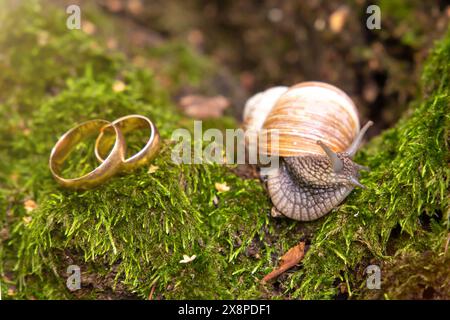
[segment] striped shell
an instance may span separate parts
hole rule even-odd
[[[320,140],[335,152],[342,152],[347,149],[358,134],[360,126],[357,110],[349,96],[335,86],[320,82],[303,82],[289,88],[283,87],[275,87],[258,94],[249,99],[244,110],[244,126],[246,130],[255,130],[266,129],[262,131],[267,133],[267,138],[261,140],[261,152],[285,157],[306,155],[310,154],[325,155],[324,151],[316,142]],[[271,133],[278,133],[278,147],[271,139]]]
[[[261,129],[269,113],[272,109],[274,105],[281,95],[286,92],[290,88],[283,86],[277,86],[256,94],[249,99],[246,103],[244,110],[243,120],[245,129],[248,130],[253,130],[257,131]]]

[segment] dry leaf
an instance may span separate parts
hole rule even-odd
[[[123,10],[123,2],[122,4],[121,0],[107,0],[105,4],[108,9],[113,12],[118,12],[122,10]]]
[[[8,239],[10,235],[9,232],[9,231],[5,226],[4,228],[0,230],[0,241],[3,241]]]
[[[22,219],[25,224],[26,225],[30,224],[32,220],[32,217],[30,216],[26,216],[22,218]]]
[[[113,91],[116,92],[120,92],[124,91],[126,87],[125,83],[119,80],[116,80],[113,85]]]
[[[216,207],[218,205],[219,201],[218,197],[215,195],[214,195],[213,199],[213,203]]]
[[[28,213],[29,213],[36,209],[37,207],[37,206],[36,202],[30,199],[31,200],[26,200],[24,203],[24,207],[27,212]]]
[[[288,252],[281,257],[281,262],[279,266],[274,270],[263,278],[262,281],[264,283],[276,278],[283,273],[297,264],[303,259],[305,251],[305,242],[300,242],[299,244],[288,250]]]
[[[16,294],[16,290],[14,286],[13,287],[9,287],[7,293],[8,296],[15,296]]]
[[[49,33],[46,31],[39,31],[37,35],[37,41],[39,46],[44,46],[48,44],[49,40]]]
[[[331,14],[329,18],[329,22],[330,28],[334,33],[338,33],[341,32],[346,22],[347,18],[349,14],[349,10],[348,7],[344,6],[338,9]]]
[[[133,15],[137,15],[141,14],[144,8],[142,2],[139,0],[129,0],[127,4],[127,8]]]
[[[315,20],[314,24],[314,28],[318,31],[323,31],[326,27],[326,21],[324,19],[320,18],[319,18]]]
[[[118,48],[118,41],[114,38],[108,38],[106,45],[107,45],[108,49],[109,49],[113,50]]]
[[[200,47],[204,42],[204,36],[202,32],[202,31],[195,29],[190,31],[189,32],[187,38],[188,38],[188,42],[195,46]]]
[[[187,255],[183,255],[183,259],[179,261],[179,263],[183,263],[183,264],[191,262],[194,260],[195,260],[196,256],[197,255],[193,255],[190,257]]]
[[[215,183],[215,187],[217,191],[221,192],[225,192],[230,190],[230,188],[231,187],[227,186],[226,182],[222,183]]]
[[[159,169],[159,167],[154,165],[150,165],[150,166],[147,172],[150,174],[154,173],[155,172]]]
[[[82,29],[86,34],[91,35],[95,33],[96,29],[96,27],[92,22],[84,20],[82,25]]]
[[[218,118],[222,116],[225,109],[229,107],[230,103],[226,98],[222,96],[208,97],[197,95],[189,95],[184,97],[180,100],[179,104],[185,114],[189,116],[197,119]]]

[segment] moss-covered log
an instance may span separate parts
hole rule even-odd
[[[170,134],[178,127],[192,128],[192,121],[181,116],[168,98],[170,93],[156,81],[152,71],[135,67],[121,54],[107,50],[101,42],[78,30],[67,32],[63,11],[41,7],[33,2],[18,8],[2,10],[2,29],[11,31],[1,34],[0,91],[0,207],[2,296],[7,296],[9,287],[16,287],[9,297],[32,298],[147,297],[154,287],[154,298],[334,298],[340,290],[352,297],[398,298],[407,296],[414,289],[417,297],[431,287],[437,296],[449,298],[449,254],[445,252],[449,234],[449,160],[448,131],[450,127],[450,33],[435,46],[423,73],[421,93],[400,122],[366,145],[355,160],[373,169],[361,178],[368,190],[355,190],[344,204],[322,219],[309,224],[270,218],[270,202],[259,179],[242,179],[233,172],[234,166],[204,165],[176,165],[171,160]],[[163,139],[163,148],[153,164],[159,167],[154,173],[143,167],[132,174],[113,178],[110,182],[93,190],[78,192],[60,189],[52,178],[47,166],[49,152],[59,136],[76,123],[95,118],[113,119],[132,113],[147,115],[157,124]],[[277,259],[290,247],[305,239],[311,244],[306,257],[298,268],[280,277],[277,291],[270,284],[262,285],[258,281],[277,264]],[[81,146],[66,168],[67,172],[86,172],[95,165],[90,143]],[[382,288],[377,292],[366,289],[364,270],[368,264],[378,264],[382,271]],[[77,264],[82,269],[82,290],[72,293],[65,287],[67,266]],[[201,75],[206,67],[197,61],[190,70],[195,78]],[[219,193],[214,186],[216,182],[226,182],[231,190]],[[198,256],[189,264],[179,264],[184,254]],[[436,277],[420,276],[429,269],[438,270]],[[125,83],[125,90],[115,90],[116,80]],[[230,125],[229,118],[213,123],[224,127]],[[391,275],[406,265],[409,272],[398,272],[400,279]],[[186,70],[175,63],[182,70],[169,73],[175,77]]]

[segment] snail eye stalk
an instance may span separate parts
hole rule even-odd
[[[349,179],[352,185],[357,186],[363,189],[367,189],[367,187],[362,184],[354,177],[349,177]]]
[[[334,173],[338,173],[343,169],[344,165],[341,159],[340,160],[335,152],[334,152],[326,145],[321,141],[317,141],[317,143],[324,151],[327,155],[331,161]]]
[[[356,138],[355,138],[353,142],[350,146],[346,151],[347,154],[352,158],[356,153],[360,145],[363,138],[369,127],[373,125],[373,123],[372,121],[368,121],[360,131]]]
[[[356,163],[355,164],[355,165],[357,169],[357,170],[361,170],[365,171],[370,172],[370,168],[366,166],[360,165]]]

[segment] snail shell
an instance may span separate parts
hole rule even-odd
[[[253,96],[248,100],[244,109],[244,126],[246,130],[260,130],[262,127],[268,115],[277,101],[289,88],[285,86],[279,86],[268,89]]]
[[[274,205],[272,212],[272,216],[285,216],[296,220],[305,221],[315,220],[326,214],[343,201],[355,186],[365,187],[358,182],[359,170],[369,169],[355,163],[351,159],[356,152],[364,134],[372,122],[368,122],[361,130],[356,107],[350,98],[341,90],[331,85],[320,82],[305,82],[289,87],[275,87],[257,94],[247,101],[244,111],[244,128],[254,134],[262,131],[267,136],[259,141],[259,152],[280,156],[280,166],[268,173],[267,182],[268,191]],[[278,140],[273,142],[271,133],[277,133]],[[258,140],[252,139],[245,142],[254,143]]]
[[[267,138],[260,141],[261,152],[285,157],[312,154],[326,155],[323,150],[317,143],[318,139],[335,152],[343,152],[350,146],[359,132],[360,124],[356,107],[350,98],[343,91],[332,85],[320,82],[304,82],[288,88],[284,87],[274,87],[255,95],[248,100],[244,110],[244,129],[249,130],[266,129]],[[272,145],[271,132],[278,132],[278,145],[275,150]]]

